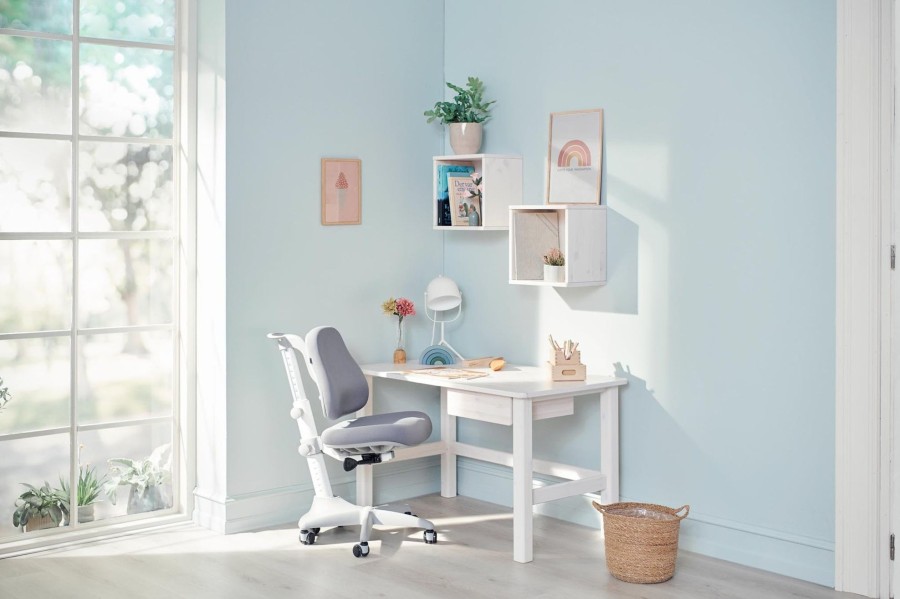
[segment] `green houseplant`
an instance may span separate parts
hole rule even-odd
[[[483,131],[482,124],[490,118],[491,105],[496,101],[485,101],[484,96],[484,84],[479,78],[469,76],[465,88],[449,82],[445,84],[456,94],[451,101],[442,101],[436,102],[433,109],[424,112],[428,123],[438,120],[443,124],[448,124],[450,131],[450,144],[456,154],[472,154],[477,153],[481,146]]]
[[[95,469],[87,466],[81,466],[79,469],[79,476],[76,491],[78,510],[78,520],[83,523],[93,521],[94,517],[94,505],[102,493],[105,477],[96,477]],[[68,481],[60,477],[60,483],[59,492],[61,496],[67,503],[70,496],[70,489]]]
[[[108,460],[110,466],[108,479],[103,488],[111,503],[116,504],[116,494],[118,486],[125,485],[130,487],[127,513],[131,514],[157,510],[170,507],[171,503],[167,489],[171,481],[171,446],[167,444],[155,449],[150,456],[141,460],[135,460],[127,458],[116,458]]]
[[[13,525],[24,532],[59,526],[67,521],[69,512],[68,497],[61,494],[60,490],[51,488],[49,483],[45,481],[44,485],[39,488],[26,483],[21,484],[28,489],[15,500],[15,510],[13,514]]]
[[[11,398],[12,396],[7,388],[4,384],[2,377],[0,377],[0,411],[4,408]]]

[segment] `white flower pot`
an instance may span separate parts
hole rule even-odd
[[[449,123],[450,137],[450,144],[455,154],[477,154],[481,147],[482,142],[483,128],[481,123]]]
[[[545,282],[565,282],[565,275],[564,266],[556,266],[544,264],[543,266],[544,272],[544,276],[543,278]]]
[[[94,521],[94,504],[87,505],[83,505],[78,507],[78,519],[80,523],[85,523]]]

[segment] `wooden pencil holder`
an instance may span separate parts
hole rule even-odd
[[[579,350],[573,352],[570,358],[566,359],[565,354],[563,350],[554,350],[551,354],[551,358],[549,362],[552,381],[582,381],[586,379],[586,366],[581,363]]]

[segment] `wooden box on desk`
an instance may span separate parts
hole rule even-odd
[[[566,359],[563,350],[554,350],[551,355],[550,366],[552,381],[582,381],[586,379],[586,366],[580,362],[580,351],[574,351],[570,358]]]

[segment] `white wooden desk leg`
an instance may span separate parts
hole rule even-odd
[[[531,562],[533,550],[533,491],[532,402],[525,400],[513,400],[513,496],[514,560],[521,563]]]
[[[441,455],[441,497],[457,497],[457,457],[455,452],[456,432],[456,417],[448,414],[447,388],[441,387],[441,439],[445,449]]]
[[[373,505],[373,488],[372,467],[361,467],[356,469],[356,504],[362,506],[369,506]],[[356,417],[372,415],[374,411],[374,401],[373,376],[366,376],[369,393],[369,399],[365,406],[357,412]]]
[[[619,398],[617,386],[604,390],[601,394],[601,470],[607,477],[606,489],[601,492],[601,503],[605,505],[619,501]]]

